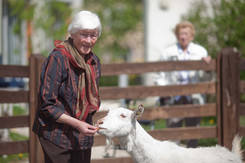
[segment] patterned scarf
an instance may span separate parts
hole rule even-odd
[[[88,114],[94,111],[99,109],[99,96],[96,82],[92,64],[91,65],[92,57],[91,57],[86,63],[84,59],[75,47],[71,38],[68,38],[70,39],[64,41],[64,42],[56,40],[54,43],[57,48],[54,50],[58,50],[60,51],[68,57],[70,63],[76,67],[76,68],[80,69],[82,73],[79,75],[78,90],[77,96],[78,95],[76,107],[76,118],[80,120],[85,121]],[[86,54],[89,55],[91,54]]]

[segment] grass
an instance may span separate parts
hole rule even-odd
[[[22,160],[24,160],[29,157],[29,154],[27,153],[20,153],[18,154],[14,154],[2,156],[0,156],[0,163],[12,163]],[[14,141],[28,140],[29,138],[18,134],[16,133],[10,132],[10,138]]]
[[[6,155],[6,157],[4,156],[0,156],[0,163],[15,163],[19,161],[24,160],[28,157],[28,154],[26,153],[22,154],[24,153],[20,153],[18,154]]]
[[[29,154],[27,153],[18,153],[20,154],[15,154],[0,156],[0,163],[14,163],[18,161],[27,159],[29,156]],[[14,141],[19,141],[28,140],[29,138],[13,132],[10,132],[9,135],[11,140]],[[14,106],[13,109],[13,115],[26,115],[27,113],[27,111],[21,107],[19,106]]]
[[[21,106],[15,105],[13,108],[13,116],[20,115],[26,115],[27,113],[27,111],[23,108]]]

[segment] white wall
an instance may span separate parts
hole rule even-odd
[[[7,13],[6,7],[4,8],[5,5],[3,0],[2,2],[2,5],[1,10],[2,8],[2,13],[5,13],[1,16],[2,18],[2,40],[4,40],[2,43],[2,64],[8,64],[9,61],[8,56],[8,49],[9,45],[7,40],[6,42],[7,39],[8,41],[8,22],[9,22],[7,14],[6,16],[6,11]]]

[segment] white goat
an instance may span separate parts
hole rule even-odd
[[[160,141],[155,139],[148,134],[141,126],[136,119],[142,114],[144,109],[143,105],[140,105],[134,112],[128,109],[123,108],[111,109],[106,117],[98,120],[97,125],[99,129],[98,132],[100,134],[106,136],[107,142],[107,146],[111,146],[112,138],[116,137],[119,139],[120,145],[123,149],[126,149],[136,163],[242,163],[241,149],[240,144],[241,139],[237,136],[234,137],[232,152],[227,149],[227,148],[217,145],[213,147],[185,148],[177,145],[176,143],[168,141]]]

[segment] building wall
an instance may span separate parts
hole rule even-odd
[[[2,22],[1,24],[2,32],[1,39],[2,43],[1,41],[2,47],[2,62],[0,63],[4,64],[8,64],[9,62],[9,54],[8,56],[9,50],[8,52],[9,46],[9,34],[8,36],[9,30],[9,24],[8,9],[6,5],[6,1],[2,0],[1,5],[2,3],[1,10],[2,10],[1,15]]]

